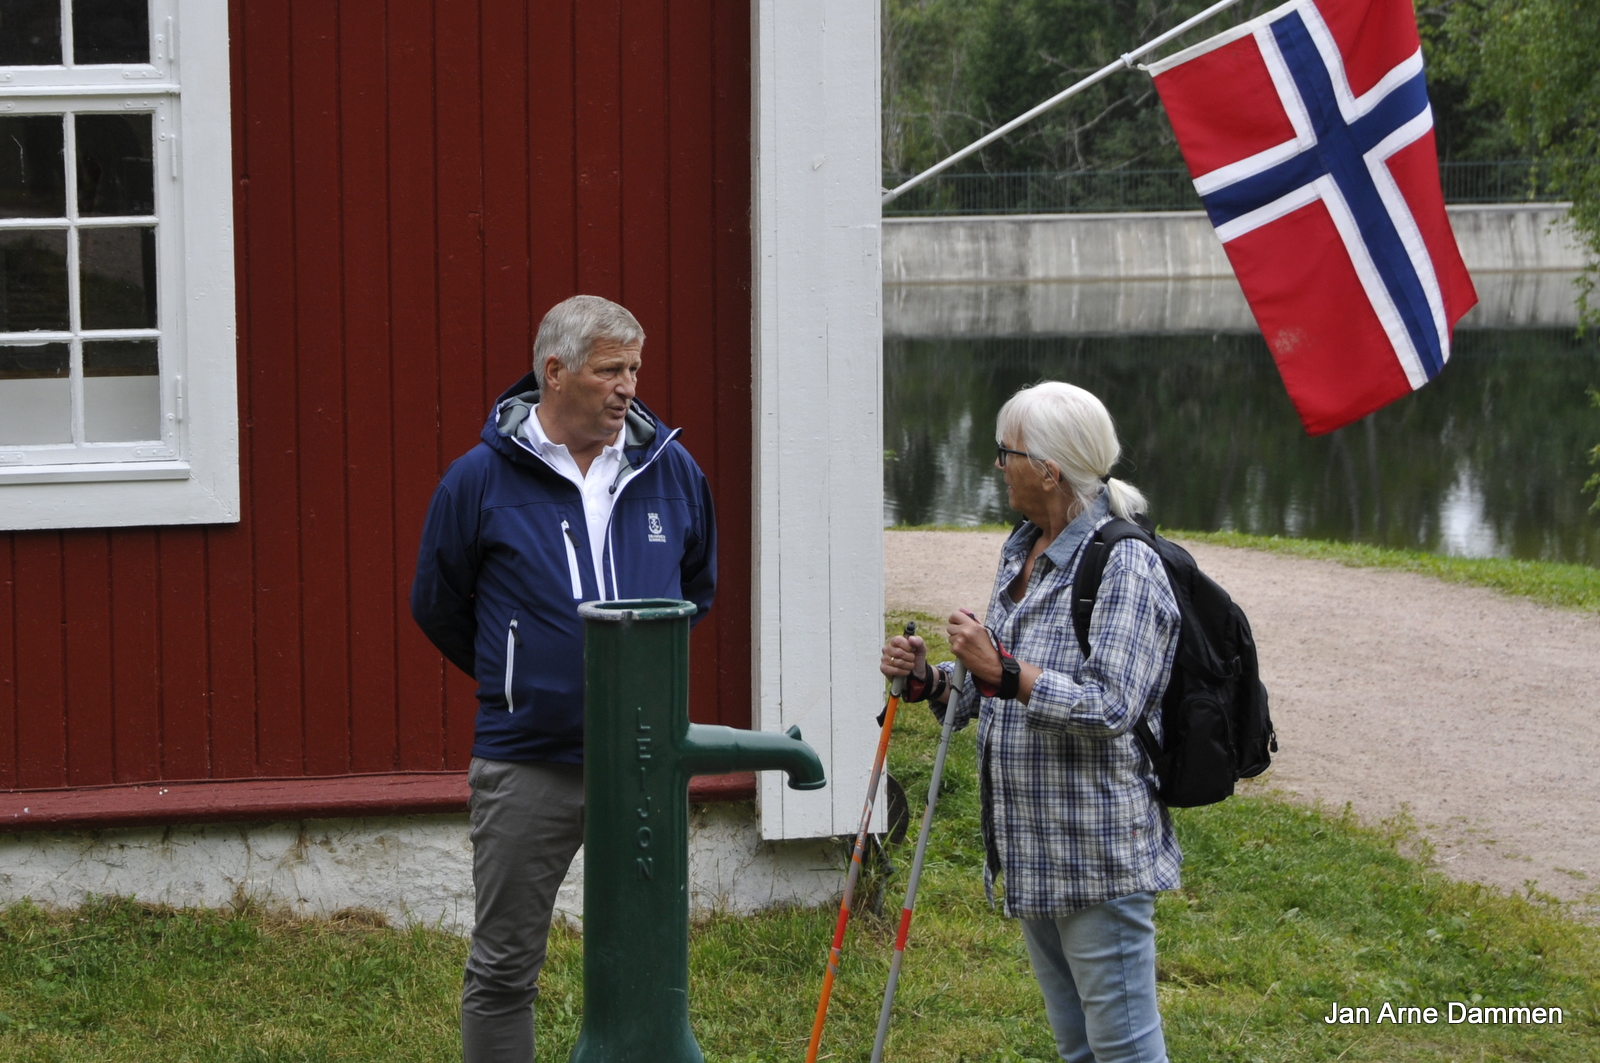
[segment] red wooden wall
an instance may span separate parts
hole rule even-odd
[[[627,304],[647,330],[642,398],[675,426],[712,481],[719,511],[721,582],[716,609],[694,636],[695,718],[750,725],[750,92],[748,0],[230,0],[243,517],[239,525],[0,534],[0,790],[115,783],[462,769],[468,760],[474,710],[473,683],[443,662],[410,621],[407,596],[423,514],[440,472],[474,443],[493,398],[529,366],[532,335],[545,308],[576,291],[600,294]]]

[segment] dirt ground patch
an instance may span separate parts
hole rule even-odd
[[[1519,891],[1531,882],[1592,919],[1600,914],[1600,641],[1600,616],[1561,610],[1419,575],[1205,544],[1187,544],[1205,570],[1226,587],[1251,618],[1281,750],[1261,784],[1338,809],[1347,803],[1368,823],[1408,813],[1434,849],[1439,866],[1450,875]],[[945,615],[960,606],[984,612],[1003,533],[890,531],[886,533],[886,607]]]

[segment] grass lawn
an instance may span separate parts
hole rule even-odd
[[[1184,888],[1159,900],[1160,989],[1171,1057],[1177,1061],[1587,1062],[1600,1059],[1600,932],[1566,919],[1554,904],[1449,881],[1408,857],[1404,830],[1372,831],[1349,819],[1255,793],[1175,816],[1186,859]],[[0,913],[0,1061],[199,1061],[446,1060],[458,1057],[455,1009],[465,942],[428,929],[391,930],[358,919],[289,922],[262,912],[173,911],[110,900],[70,912],[47,913],[22,904]],[[1056,1058],[1016,926],[990,910],[983,897],[972,733],[955,738],[886,1058],[891,1061],[1007,1061]],[[711,1061],[801,1061],[835,914],[827,908],[705,920],[693,934],[691,1008],[697,1036]],[[823,1046],[828,1060],[868,1060],[911,845],[890,853],[899,870],[883,882],[884,914],[864,910],[853,924]],[[1321,1021],[1334,1001],[1377,1011],[1383,1003],[1444,1008],[1447,1001],[1563,1008],[1561,1026],[1329,1025]],[[571,1049],[581,1014],[581,937],[565,930],[554,933],[538,1014],[539,1058],[560,1063]],[[923,706],[912,706],[901,716],[890,765],[911,796],[913,825],[919,821],[938,730]]]

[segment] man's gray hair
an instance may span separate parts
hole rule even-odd
[[[538,388],[543,391],[545,383],[545,366],[549,357],[555,356],[569,372],[579,371],[588,360],[596,341],[607,340],[625,346],[643,345],[645,334],[635,317],[624,307],[603,297],[577,294],[557,304],[548,311],[540,323],[534,343],[533,358]]]

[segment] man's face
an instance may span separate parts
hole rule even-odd
[[[554,403],[559,417],[574,433],[591,442],[610,442],[623,427],[627,411],[636,393],[642,345],[623,345],[611,340],[595,340],[585,365],[575,372],[568,372],[556,358],[548,359],[546,366],[546,387],[549,394],[540,400]]]

